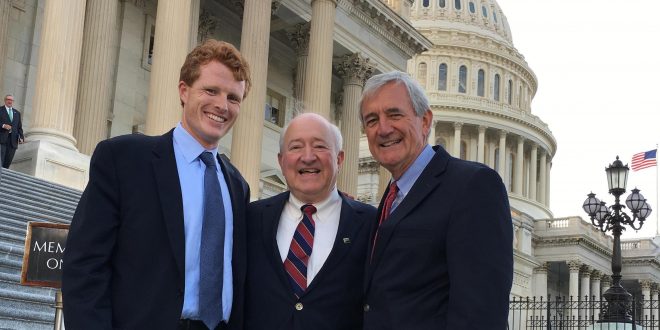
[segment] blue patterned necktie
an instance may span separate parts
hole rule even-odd
[[[214,329],[223,319],[222,297],[223,281],[224,242],[225,236],[225,216],[220,184],[218,179],[216,162],[212,153],[208,152],[202,152],[199,157],[206,166],[204,177],[204,207],[200,254],[199,313],[200,320],[204,322],[209,329]]]

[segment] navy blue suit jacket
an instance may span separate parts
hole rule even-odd
[[[362,329],[362,317],[364,265],[367,251],[370,231],[376,215],[376,209],[372,206],[342,197],[342,203],[338,230],[332,251],[322,267],[300,299],[296,299],[286,274],[276,241],[277,230],[283,208],[289,197],[289,191],[276,196],[251,203],[248,209],[248,272],[246,288],[246,330],[310,330],[345,330]],[[296,309],[296,303],[301,303],[302,309]]]
[[[66,327],[71,330],[82,329],[176,329],[182,312],[185,282],[185,251],[183,205],[172,139],[172,131],[162,136],[125,135],[100,142],[91,159],[90,180],[82,196],[72,221],[64,256],[63,282],[62,286]],[[249,188],[237,170],[223,157],[219,157],[222,169],[230,191],[233,212],[234,230],[232,263],[234,292],[232,313],[229,322],[230,329],[242,329],[243,304],[246,263],[245,213],[249,198]]]
[[[0,144],[5,144],[13,149],[17,149],[18,145],[19,138],[24,139],[22,127],[21,115],[19,111],[12,107],[13,117],[11,122],[6,108],[4,105],[0,107]],[[12,126],[11,132],[9,130],[2,128],[2,124],[7,124]]]
[[[409,193],[380,227],[371,263],[367,266],[365,281],[366,305],[364,315],[364,330],[404,329],[499,330],[507,328],[508,300],[512,282],[513,261],[512,242],[512,223],[507,194],[499,175],[485,165],[453,158],[443,148],[435,147],[436,153],[414,184]]]

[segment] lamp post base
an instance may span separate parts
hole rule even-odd
[[[620,284],[611,286],[603,295],[607,303],[606,307],[601,310],[601,322],[606,323],[632,323],[631,309],[632,295],[628,293]]]

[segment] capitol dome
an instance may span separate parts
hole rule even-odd
[[[510,30],[506,17],[495,0],[416,0],[410,9],[410,20],[413,26],[434,44],[429,50],[416,55],[408,64],[408,71],[426,90],[434,116],[434,124],[429,137],[430,144],[440,144],[455,157],[484,163],[499,172],[508,190],[512,208],[535,219],[552,218],[549,206],[549,190],[551,161],[556,151],[556,141],[546,123],[532,113],[531,102],[537,90],[537,78],[521,54],[514,48]]]

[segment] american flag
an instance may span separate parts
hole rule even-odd
[[[657,149],[638,153],[633,155],[632,162],[631,166],[633,171],[637,171],[645,168],[652,167],[657,165],[656,158]]]

